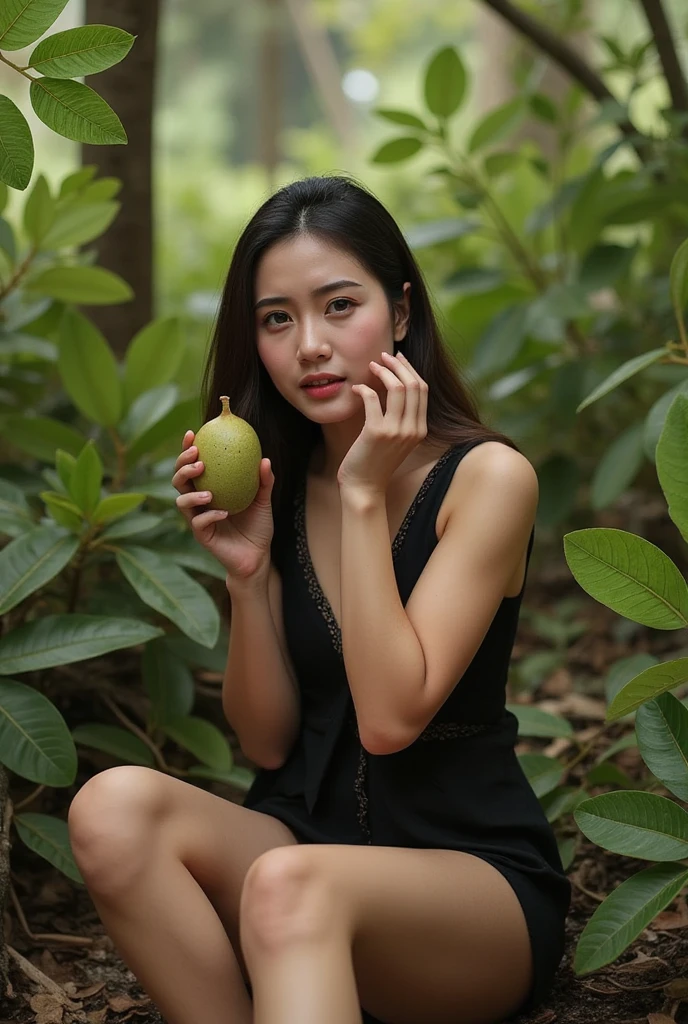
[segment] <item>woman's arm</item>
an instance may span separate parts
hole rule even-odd
[[[300,723],[300,701],[296,677],[287,651],[283,628],[280,577],[271,563],[268,575],[240,583],[233,581],[227,583],[232,607],[228,654],[222,689],[222,705],[225,716],[237,735],[242,752],[258,766],[273,769],[281,766],[293,745]]]
[[[477,652],[527,547],[538,501],[537,475],[526,457],[499,442],[486,442],[467,453],[457,467],[451,487],[455,494],[445,528],[404,609],[395,578],[384,495],[342,484],[341,603],[343,657],[363,745],[372,753],[391,753],[412,743],[448,697]]]

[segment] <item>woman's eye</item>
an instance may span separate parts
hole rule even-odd
[[[331,305],[335,306],[335,303],[345,303],[348,307],[353,305],[352,301],[345,298],[339,298],[332,301]],[[347,309],[338,309],[334,312],[345,312]]]
[[[282,316],[288,318],[288,314],[284,311],[274,311],[266,316],[263,321],[264,324],[270,326],[280,326],[287,322],[286,320],[278,321],[271,320],[272,317],[277,317]],[[344,303],[344,308],[339,308],[333,310],[337,313],[347,312],[349,307],[353,307],[354,303],[350,300],[345,298],[338,298],[331,301],[328,308],[333,307],[338,303]]]
[[[273,325],[277,326],[281,324],[270,323],[270,318],[276,316],[287,316],[286,312],[280,311],[276,311],[269,314],[264,318],[263,323],[269,325]],[[282,321],[279,323],[283,323],[286,321]]]

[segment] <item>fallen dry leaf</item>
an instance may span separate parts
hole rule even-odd
[[[672,1018],[662,1013],[650,1013],[647,1018],[648,1024],[676,1024],[676,1021]]]
[[[678,978],[669,983],[664,987],[663,992],[668,998],[677,999],[684,1001],[688,1001],[688,978]]]
[[[29,1001],[31,1008],[36,1013],[35,1024],[62,1024],[64,1010],[62,1002],[50,993],[40,993],[32,996]]]

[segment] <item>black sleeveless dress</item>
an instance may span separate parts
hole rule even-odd
[[[342,653],[341,633],[329,604],[320,587],[309,556],[305,530],[305,480],[301,482],[294,500],[294,519],[273,541],[272,557],[282,577],[284,622],[288,649],[297,674],[302,700],[302,729],[287,760],[279,769],[259,769],[243,805],[271,815],[288,825],[300,842],[453,849],[471,853],[489,862],[508,880],[520,901],[527,922],[534,959],[534,984],[519,1014],[540,1005],[548,993],[564,952],[564,929],[571,893],[551,826],[514,753],[518,719],[504,707],[507,674],[523,593],[503,600],[476,655],[455,688],[426,729],[409,747],[389,755],[370,755],[360,744]],[[397,583],[404,606],[437,543],[436,519],[458,463],[481,439],[450,447],[433,466],[416,494],[391,547]],[[535,533],[527,546],[529,562]],[[373,1024],[376,1019],[366,1013],[363,1020]]]

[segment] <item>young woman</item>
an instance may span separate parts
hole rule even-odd
[[[73,850],[103,923],[125,960],[171,1024],[357,1024],[492,1024],[544,1001],[562,956],[570,892],[552,830],[514,754],[517,720],[505,710],[505,684],[532,545],[538,494],[536,472],[510,439],[486,427],[442,344],[422,275],[393,217],[368,191],[344,177],[299,180],[275,193],[253,216],[235,247],[205,374],[206,420],[219,414],[219,395],[229,394],[232,410],[255,426],[263,446],[259,493],[247,511],[233,517],[206,508],[210,496],[192,485],[202,468],[189,430],[173,476],[178,506],[197,538],[226,567],[232,619],[222,707],[242,747],[259,771],[242,807],[156,770],[126,765],[97,774],[75,797],[68,816]]]

